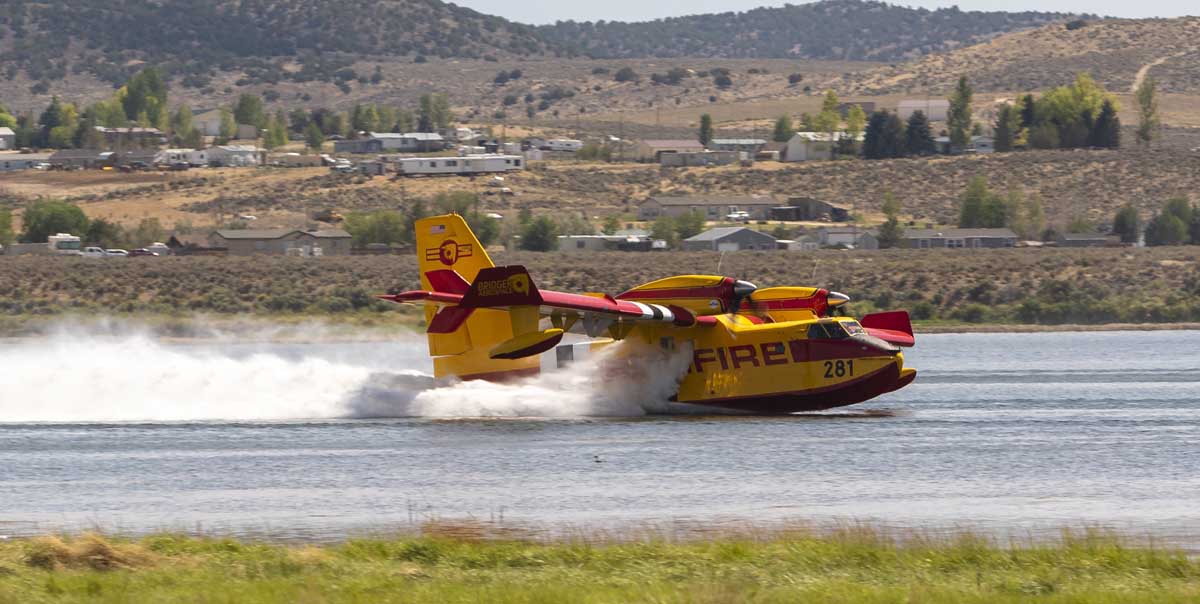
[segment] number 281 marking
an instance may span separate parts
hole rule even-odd
[[[824,366],[825,370],[824,377],[827,378],[854,376],[854,360],[845,361],[839,360],[837,361],[825,361]]]

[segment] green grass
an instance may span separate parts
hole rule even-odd
[[[626,540],[576,538],[556,542],[492,540],[473,530],[451,531],[440,537],[356,539],[333,545],[271,544],[228,539],[157,535],[135,540],[86,535],[72,539],[51,537],[0,543],[0,603],[78,602],[321,603],[431,602],[544,603],[769,603],[780,602],[879,603],[1037,603],[1200,602],[1200,563],[1178,551],[1134,544],[1101,532],[1068,533],[1049,543],[1001,543],[969,533],[949,538],[910,537],[897,539],[863,528],[818,534],[807,531],[731,534],[691,542],[650,537]]]

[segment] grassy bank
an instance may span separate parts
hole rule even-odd
[[[88,534],[72,538],[48,537],[0,542],[0,603],[78,602],[331,603],[337,602],[652,603],[818,602],[839,603],[919,602],[934,604],[1033,602],[1043,603],[1196,602],[1200,597],[1200,563],[1178,551],[1134,546],[1106,534],[1066,533],[1059,541],[1040,544],[1002,544],[977,536],[893,539],[873,530],[860,528],[819,534],[802,531],[720,536],[709,540],[680,542],[654,538],[614,541],[579,539],[551,543],[485,539],[469,530],[438,537],[354,540],[332,545],[267,544],[224,539],[158,535],[131,541]]]
[[[561,253],[497,253],[496,263],[526,265],[541,288],[618,293],[636,285],[675,274],[723,274],[748,279],[762,286],[815,284],[851,295],[850,312],[860,315],[875,310],[908,309],[918,322],[969,325],[1083,325],[1200,322],[1200,270],[1194,246],[1146,249],[1073,249],[823,251],[812,253],[743,252],[723,255],[702,252],[565,254]],[[80,259],[52,257],[0,257],[0,317],[16,318],[81,315],[185,317],[198,314],[220,317],[253,316],[302,320],[323,317],[336,322],[392,322],[405,308],[376,300],[373,295],[420,287],[414,256],[392,257],[335,257],[312,260],[279,257]]]

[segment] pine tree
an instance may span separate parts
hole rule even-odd
[[[1028,131],[1032,129],[1036,124],[1036,102],[1035,98],[1032,94],[1028,94],[1022,98],[1020,107],[1021,129]]]
[[[993,132],[995,152],[1007,152],[1013,150],[1018,133],[1020,117],[1018,113],[1011,105],[1005,104],[999,110]]]
[[[1113,226],[1113,232],[1119,235],[1123,243],[1137,243],[1140,232],[1140,228],[1139,217],[1136,209],[1131,205],[1127,204],[1120,209],[1114,217]]]
[[[904,157],[906,153],[905,146],[905,127],[903,122],[897,114],[889,114],[884,125],[883,145],[882,150],[884,157],[891,158],[897,158]]]
[[[969,142],[969,134],[973,124],[971,103],[973,98],[973,90],[965,76],[961,76],[957,84],[955,91],[950,100],[950,108],[947,122],[950,132],[951,145],[960,148],[965,148]]]
[[[905,141],[905,147],[909,155],[931,155],[937,153],[937,146],[932,134],[930,124],[925,113],[918,110],[911,114],[907,122]]]
[[[1107,148],[1114,149],[1120,147],[1120,122],[1115,106],[1111,99],[1106,99],[1103,104],[1099,115],[1092,124],[1089,139],[1090,146],[1098,148]]]
[[[772,136],[772,140],[776,142],[786,142],[791,139],[795,132],[791,118],[787,115],[783,115],[776,120]]]
[[[315,122],[311,122],[306,129],[305,134],[306,146],[319,154],[324,143],[324,135],[320,127]]]
[[[706,113],[701,116],[698,137],[700,143],[706,147],[710,144],[714,136],[714,132],[713,121],[711,115]]]
[[[899,221],[900,204],[889,190],[885,195],[885,200],[882,208],[887,220],[881,226],[878,233],[878,241],[880,249],[886,249],[899,247],[903,238],[904,230]]]

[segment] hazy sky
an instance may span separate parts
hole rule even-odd
[[[635,21],[688,14],[734,11],[739,11],[758,6],[782,6],[788,1],[740,0],[582,0],[451,0],[456,4],[521,22],[541,24],[570,19],[592,21],[596,20]],[[1092,13],[1110,16],[1131,17],[1168,17],[1200,14],[1200,3],[1195,0],[1143,0],[1136,2],[1120,0],[912,0],[891,2],[895,4],[935,8],[957,5],[964,10],[1011,11],[1030,10]],[[804,4],[804,0],[791,0],[791,4]]]

